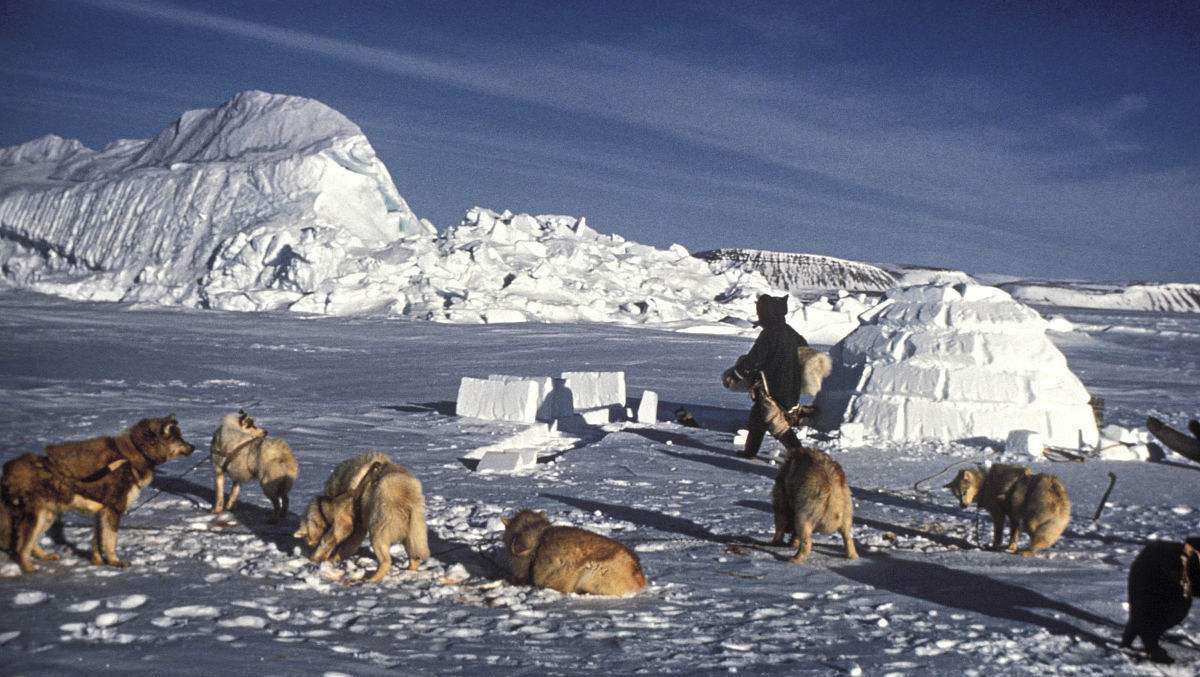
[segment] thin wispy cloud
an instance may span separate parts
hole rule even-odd
[[[225,83],[321,97],[370,129],[371,139],[397,157],[434,158],[447,177],[429,179],[434,190],[474,191],[458,177],[469,173],[488,194],[535,188],[569,212],[592,194],[616,197],[612,213],[649,226],[688,229],[651,209],[675,209],[691,200],[719,207],[706,213],[745,213],[756,229],[784,219],[832,248],[843,234],[893,229],[923,243],[942,237],[982,248],[1048,251],[1088,223],[1096,246],[1119,247],[1133,225],[1175,234],[1195,217],[1200,175],[1196,160],[1178,152],[1169,162],[1152,153],[1171,142],[1151,135],[1145,122],[1167,105],[1160,88],[1131,86],[1104,102],[1083,87],[1071,87],[996,53],[979,62],[954,31],[930,32],[914,43],[902,31],[937,31],[941,15],[905,20],[903,9],[822,5],[738,8],[678,6],[659,25],[601,15],[588,17],[614,23],[595,30],[566,9],[555,20],[529,14],[492,29],[493,18],[440,23],[439,10],[380,14],[381,21],[414,20],[416,29],[404,36],[346,26],[312,9],[278,14],[248,6],[181,5],[120,0],[68,0],[121,24],[166,26],[201,47],[220,36],[244,59],[306,54],[304,76],[247,68],[244,75],[215,59],[215,70],[177,68],[214,92]],[[876,45],[856,45],[862,27],[875,28]],[[498,172],[472,171],[471,161],[493,163]],[[135,82],[138,64],[129,63],[122,79]],[[680,218],[705,218],[700,208],[680,212]],[[392,103],[389,88],[405,92],[402,105]],[[797,250],[815,241],[770,244]],[[343,78],[363,81],[361,87],[340,86]],[[706,226],[714,240],[719,222]],[[853,236],[860,250],[869,239]]]

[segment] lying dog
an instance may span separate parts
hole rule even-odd
[[[994,526],[993,549],[1000,549],[1005,521],[1009,523],[1011,534],[1008,551],[1027,556],[1053,545],[1065,530],[1070,518],[1070,503],[1065,487],[1056,476],[1049,474],[1035,474],[1027,467],[999,464],[994,464],[984,473],[982,468],[964,469],[946,486],[959,500],[962,507],[977,503],[991,514]],[[1021,530],[1030,534],[1030,544],[1018,552],[1017,545]]]
[[[45,457],[27,454],[5,464],[2,489],[15,533],[15,553],[22,570],[27,573],[33,570],[30,555],[39,556],[38,541],[63,510],[75,510],[96,514],[91,560],[95,565],[128,566],[116,556],[117,532],[121,516],[135,501],[141,489],[151,483],[156,465],[193,453],[194,447],[183,439],[176,418],[171,416],[142,420],[120,435],[47,446]]]
[[[232,508],[239,494],[241,483],[253,479],[257,480],[274,508],[270,522],[280,522],[288,512],[289,493],[298,475],[298,465],[289,445],[282,438],[268,437],[266,430],[256,426],[253,420],[243,410],[225,415],[211,440],[211,453],[214,476],[215,496],[212,512],[219,513]],[[223,506],[223,495],[226,473],[232,484],[228,499]]]
[[[775,528],[773,544],[783,546],[787,533],[794,534],[790,544],[798,549],[791,561],[798,564],[803,562],[811,551],[813,533],[830,533],[838,530],[844,542],[846,558],[853,560],[858,557],[852,535],[852,506],[849,486],[842,467],[827,453],[817,449],[790,445],[787,458],[776,477],[772,493]]]
[[[339,464],[327,482],[324,494],[315,498],[308,507],[294,536],[302,540],[314,550],[311,556],[312,561],[338,560],[350,557],[369,533],[379,568],[366,580],[379,583],[391,568],[390,546],[401,541],[409,558],[409,570],[416,570],[422,561],[430,557],[425,520],[425,508],[421,484],[410,472],[381,454],[369,453]]]
[[[1200,594],[1200,538],[1193,538],[1184,543],[1159,541],[1146,544],[1131,564],[1128,581],[1129,618],[1121,642],[1122,647],[1130,647],[1135,637],[1140,637],[1151,660],[1157,663],[1175,662],[1158,643],[1165,631],[1181,622],[1187,615],[1195,595]]]
[[[629,548],[620,542],[580,528],[551,525],[544,513],[522,510],[511,518],[501,518],[505,526],[504,542],[512,563],[513,582],[552,589],[565,593],[587,593],[600,595],[625,596],[635,594],[646,586],[646,580],[637,555]]]

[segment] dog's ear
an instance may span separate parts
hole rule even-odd
[[[165,425],[163,427],[161,433],[163,437],[173,437],[179,434],[179,428],[176,422],[170,421]]]
[[[502,524],[506,527],[510,526],[511,521],[509,518],[503,517],[499,519],[501,519]]]

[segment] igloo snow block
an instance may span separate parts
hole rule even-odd
[[[563,386],[569,395],[572,411],[578,412],[613,406],[624,409],[626,397],[625,376],[623,370],[613,372],[562,372]]]
[[[537,420],[540,390],[538,382],[531,380],[516,380],[482,379],[465,377],[461,380],[456,405],[456,415],[493,420],[533,423]]]
[[[636,416],[636,420],[640,423],[646,423],[653,424],[657,423],[658,397],[656,391],[644,390],[638,408]]]
[[[526,469],[535,466],[537,459],[535,450],[527,450],[499,451],[487,451],[480,459],[476,468],[476,472],[512,472]]]
[[[1005,447],[1006,452],[1041,458],[1044,454],[1045,445],[1041,433],[1029,430],[1011,430],[1007,436]]]

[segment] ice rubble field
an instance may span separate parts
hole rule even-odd
[[[144,416],[176,412],[196,455],[162,466],[146,504],[125,518],[118,550],[134,564],[127,570],[92,567],[76,552],[23,577],[10,562],[0,566],[0,649],[6,674],[127,674],[133,670],[177,674],[614,674],[631,673],[924,674],[1191,674],[1200,664],[1195,614],[1168,637],[1177,666],[1158,668],[1118,650],[1128,565],[1144,540],[1196,534],[1198,467],[1175,458],[1167,463],[1038,463],[1063,478],[1073,499],[1072,526],[1049,554],[1028,560],[976,548],[975,519],[940,488],[950,473],[913,485],[960,459],[1016,460],[980,445],[889,443],[857,449],[830,448],[851,479],[861,560],[844,561],[836,536],[819,536],[813,557],[801,567],[783,561],[790,551],[747,542],[770,540],[772,464],[737,459],[730,441],[749,404],[716,384],[719,372],[749,347],[749,339],[601,325],[452,325],[383,318],[315,318],[285,313],[245,314],[81,303],[10,291],[0,294],[0,383],[7,406],[0,410],[0,461],[59,440],[114,433]],[[267,526],[268,504],[257,486],[247,486],[232,516],[210,516],[211,470],[202,460],[221,414],[240,407],[293,446],[302,466],[291,509],[300,511],[338,460],[369,449],[383,450],[418,474],[425,486],[433,558],[414,574],[397,565],[381,586],[347,585],[375,566],[367,551],[349,568],[318,567],[304,559],[291,537],[297,517],[280,527]],[[453,417],[453,399],[462,376],[557,373],[567,370],[625,370],[631,398],[648,388],[660,393],[659,418],[685,405],[707,428],[618,424],[555,437],[524,432],[522,442],[555,459],[521,475],[474,474],[469,458],[484,446],[504,447],[521,426]],[[1200,403],[1200,317],[1143,312],[1065,311],[1078,331],[1051,336],[1091,392],[1106,399],[1108,422],[1139,427],[1149,413],[1181,425]],[[508,585],[498,517],[522,507],[546,510],[555,522],[587,527],[622,539],[638,551],[652,585],[635,599],[590,599]],[[1101,521],[1090,521],[1111,470],[1120,477]],[[88,523],[70,515],[65,536],[76,547],[88,546]]]

